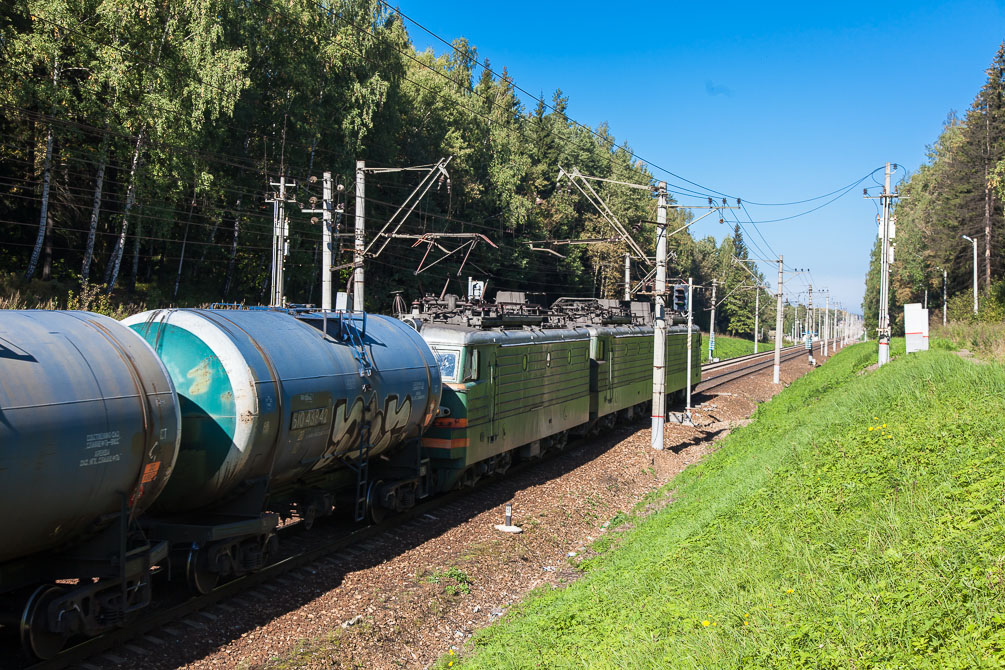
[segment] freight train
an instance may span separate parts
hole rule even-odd
[[[499,292],[494,303],[427,297],[400,318],[361,313],[262,309],[164,309],[142,313],[119,322],[93,313],[62,311],[0,311],[0,504],[8,511],[6,539],[0,545],[0,632],[16,633],[29,656],[49,659],[73,636],[92,636],[121,625],[152,601],[155,574],[205,593],[224,580],[265,566],[277,548],[276,528],[283,519],[297,518],[308,528],[318,518],[344,508],[357,521],[408,508],[421,498],[506,471],[513,462],[563,448],[570,436],[601,430],[648,413],[652,387],[653,332],[648,304],[560,298],[548,311],[528,304],[522,294]],[[674,320],[667,339],[667,396],[674,399],[700,380],[700,331],[692,329],[692,377],[687,380],[687,327]]]

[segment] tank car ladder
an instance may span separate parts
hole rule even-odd
[[[360,421],[360,430],[359,455],[356,462],[348,458],[343,459],[347,466],[356,476],[354,507],[354,521],[362,521],[366,516],[369,480],[368,474],[369,454],[372,446],[370,430],[371,422],[367,415],[369,404],[365,398],[372,388],[367,380],[372,375],[373,366],[366,352],[363,339],[366,331],[366,313],[362,313],[362,329],[356,328],[352,318],[347,324],[343,319],[343,313],[339,313],[340,326],[339,331],[350,348],[357,363],[359,376],[363,379],[362,390],[363,403]]]

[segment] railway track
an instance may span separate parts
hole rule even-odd
[[[0,659],[0,670],[59,670],[70,667],[101,668],[109,664],[118,665],[114,652],[121,648],[142,651],[142,638],[218,605],[225,607],[226,601],[263,588],[270,591],[269,583],[287,574],[303,570],[313,563],[329,560],[350,549],[371,542],[395,529],[436,509],[456,501],[471,492],[466,489],[443,494],[379,523],[366,526],[327,524],[328,528],[314,533],[303,532],[298,523],[283,529],[284,557],[256,572],[222,584],[208,594],[174,598],[152,607],[127,626],[66,648],[51,660],[33,663],[24,661],[8,665],[11,656]],[[702,365],[702,382],[696,386],[696,391],[706,391],[772,366],[775,355],[772,351]],[[788,361],[807,353],[802,345],[782,348],[781,361]],[[537,465],[535,461],[510,469],[512,473]],[[207,612],[207,624],[213,619]]]
[[[774,349],[768,351],[724,360],[702,366],[702,381],[694,388],[695,392],[707,391],[734,380],[773,366],[774,362]],[[807,351],[802,344],[782,348],[780,354],[781,363],[807,355]],[[822,351],[822,342],[816,342],[813,346],[813,351],[818,354]]]
[[[356,546],[364,544],[464,495],[467,491],[459,490],[446,493],[377,524],[358,526],[343,522],[344,530],[334,523],[326,524],[330,528],[317,530],[329,537],[316,537],[304,531],[297,522],[287,527],[283,541],[304,546],[286,547],[286,556],[260,570],[224,583],[206,595],[195,595],[165,603],[157,609],[151,608],[135,621],[124,627],[84,641],[65,649],[52,659],[32,664],[27,662],[10,666],[0,663],[2,670],[21,668],[28,670],[57,670],[70,667],[103,667],[103,663],[83,665],[85,661],[127,645],[143,636],[261,586],[286,574],[294,572]]]

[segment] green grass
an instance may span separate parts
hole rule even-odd
[[[636,516],[611,549],[584,562],[584,576],[566,589],[540,589],[498,623],[476,634],[460,667],[469,668],[944,668],[1002,667],[1005,662],[1005,544],[1003,536],[1005,413],[1005,368],[998,364],[979,365],[942,349],[894,359],[891,364],[864,374],[876,357],[874,342],[844,348],[821,368],[805,376],[756,411],[754,422],[733,432],[715,453],[672,481],[673,503],[648,516]],[[904,351],[903,339],[893,341],[893,355]]]
[[[733,358],[754,353],[753,348],[753,340],[751,340],[723,335],[717,333],[715,339],[715,356],[720,359]],[[708,363],[708,333],[702,333],[702,340],[701,363]],[[774,342],[760,342],[758,348],[759,353],[771,350]]]
[[[425,578],[427,582],[435,584],[444,584],[444,592],[450,595],[469,594],[472,582],[470,578],[464,571],[457,567],[453,566],[444,571],[434,571]]]
[[[936,325],[932,329],[931,347],[940,347],[937,338],[948,339],[960,348],[966,348],[982,358],[992,358],[1001,361],[1005,361],[1005,322],[975,322],[953,321],[946,326]]]

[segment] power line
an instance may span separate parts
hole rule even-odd
[[[863,181],[869,177],[872,173],[869,174],[854,182],[843,190],[836,196],[820,205],[805,211],[789,216],[772,219],[761,220],[757,221],[751,221],[752,224],[760,224],[781,222],[790,220],[801,217],[816,211],[831,204],[849,193],[854,188]]]

